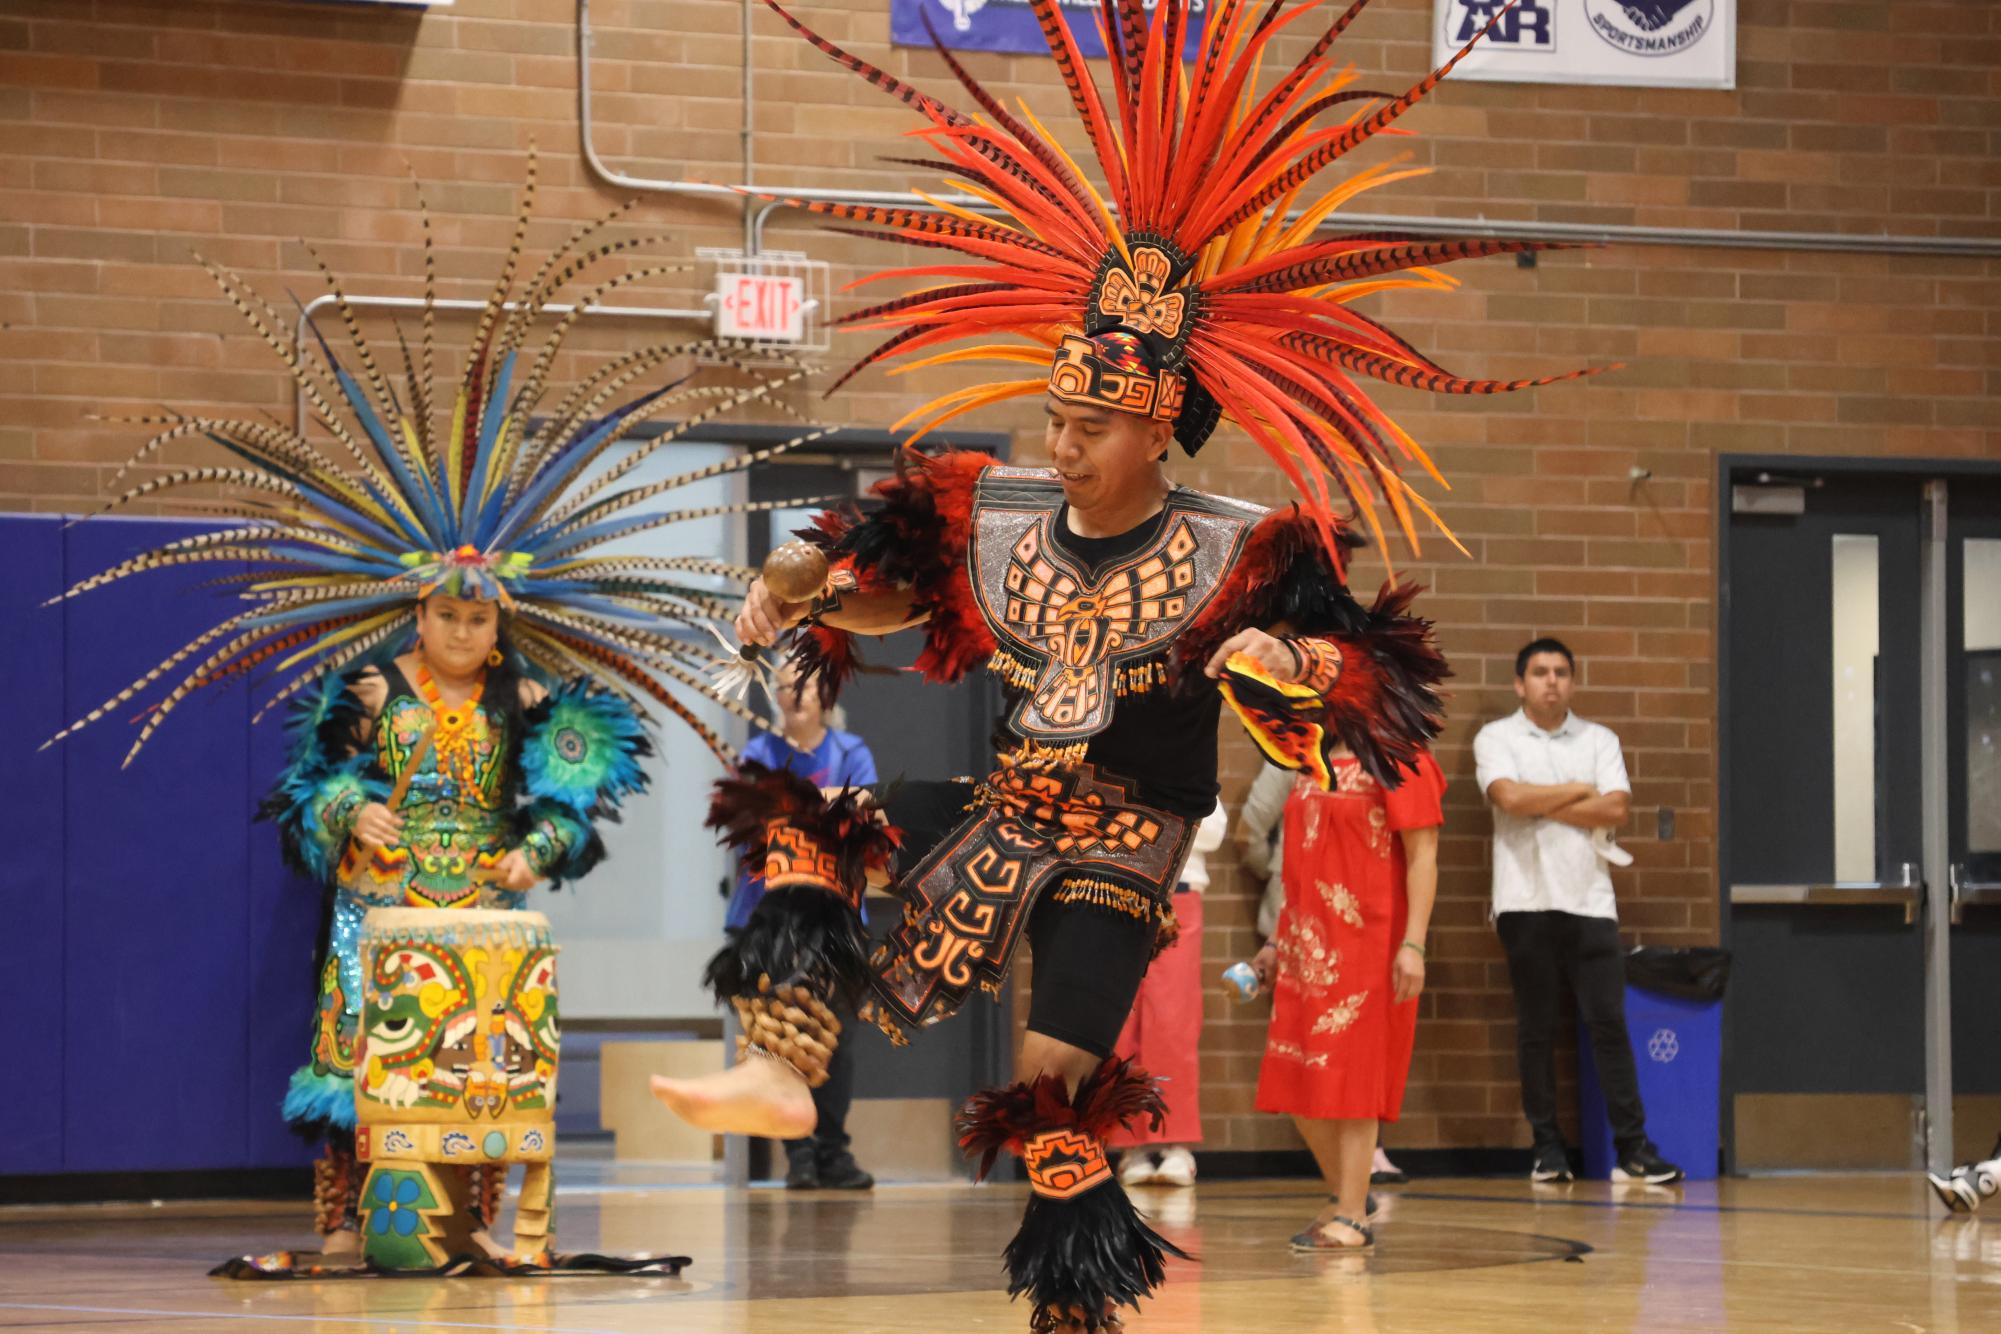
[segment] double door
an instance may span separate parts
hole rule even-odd
[[[1901,473],[1776,460],[1725,464],[1727,512],[1722,564],[1721,839],[1724,938],[1737,956],[1725,1021],[1726,1146],[1732,1170],[1901,1169],[1983,1156],[2001,1129],[2001,474]]]

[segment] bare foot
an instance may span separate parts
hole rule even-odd
[[[510,1248],[502,1246],[487,1228],[478,1228],[469,1233],[469,1239],[481,1254],[490,1259],[497,1260],[505,1260],[514,1258]]]
[[[360,1262],[362,1250],[359,1232],[355,1230],[342,1229],[321,1237],[320,1255],[323,1262],[338,1264],[348,1264]]]
[[[1102,1307],[1103,1312],[1095,1326],[1088,1321],[1084,1309],[1074,1305],[1059,1307],[1040,1306],[1031,1316],[1031,1334],[1096,1334],[1099,1330],[1106,1334],[1120,1334],[1125,1328],[1125,1323],[1114,1302],[1107,1300]]]
[[[688,1080],[653,1076],[649,1087],[654,1096],[691,1126],[715,1132],[794,1140],[811,1134],[818,1119],[807,1084],[790,1066],[776,1060],[753,1056],[723,1072]]]

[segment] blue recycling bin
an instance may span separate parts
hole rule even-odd
[[[1722,999],[1696,1000],[1677,998],[1629,985],[1626,990],[1626,1017],[1649,1134],[1663,1158],[1682,1167],[1691,1181],[1716,1178],[1720,1143],[1720,1067],[1722,1040]],[[1609,1179],[1615,1155],[1610,1126],[1587,1033],[1579,1026],[1579,1091],[1581,1148],[1585,1178]]]

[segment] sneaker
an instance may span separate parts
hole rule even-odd
[[[1195,1184],[1196,1170],[1195,1160],[1190,1150],[1182,1146],[1176,1146],[1163,1151],[1154,1178],[1156,1183],[1179,1187],[1191,1187]]]
[[[1136,1148],[1128,1150],[1123,1156],[1119,1170],[1119,1179],[1122,1185],[1129,1187],[1154,1183],[1158,1180],[1161,1155],[1150,1149]]]
[[[785,1187],[790,1190],[811,1190],[820,1188],[822,1183],[817,1162],[808,1142],[808,1147],[800,1151],[788,1151],[788,1168],[784,1181]]]
[[[1935,1174],[1927,1173],[1927,1178],[1943,1204],[1952,1212],[1973,1212],[1979,1208],[1980,1196],[1969,1179],[1966,1168],[1955,1168],[1949,1176],[1943,1178]]]
[[[1534,1183],[1566,1182],[1575,1180],[1566,1148],[1562,1144],[1541,1145],[1535,1149],[1530,1179]]]
[[[1662,1159],[1651,1145],[1643,1145],[1635,1151],[1622,1155],[1612,1169],[1611,1180],[1615,1183],[1630,1183],[1637,1182],[1653,1185],[1666,1184],[1681,1180],[1684,1175],[1682,1169]]]
[[[1408,1181],[1408,1175],[1391,1160],[1382,1147],[1378,1146],[1374,1151],[1371,1172],[1371,1185],[1402,1184]]]
[[[827,1157],[817,1160],[817,1184],[821,1189],[858,1191],[872,1189],[874,1177],[861,1167],[849,1151],[842,1149]]]

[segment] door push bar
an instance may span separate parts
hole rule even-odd
[[[1846,907],[1863,906],[1897,906],[1902,908],[1905,925],[1913,924],[1926,887],[1915,863],[1900,863],[1900,878],[1895,881],[1850,881],[1826,883],[1731,885],[1728,899],[1732,905],[1801,905]],[[1997,885],[1991,902],[2001,903],[2001,885]]]
[[[1948,897],[1951,924],[1961,924],[1965,907],[2001,906],[2001,881],[1970,881],[1965,878],[1964,863],[1954,862],[1949,866]]]

